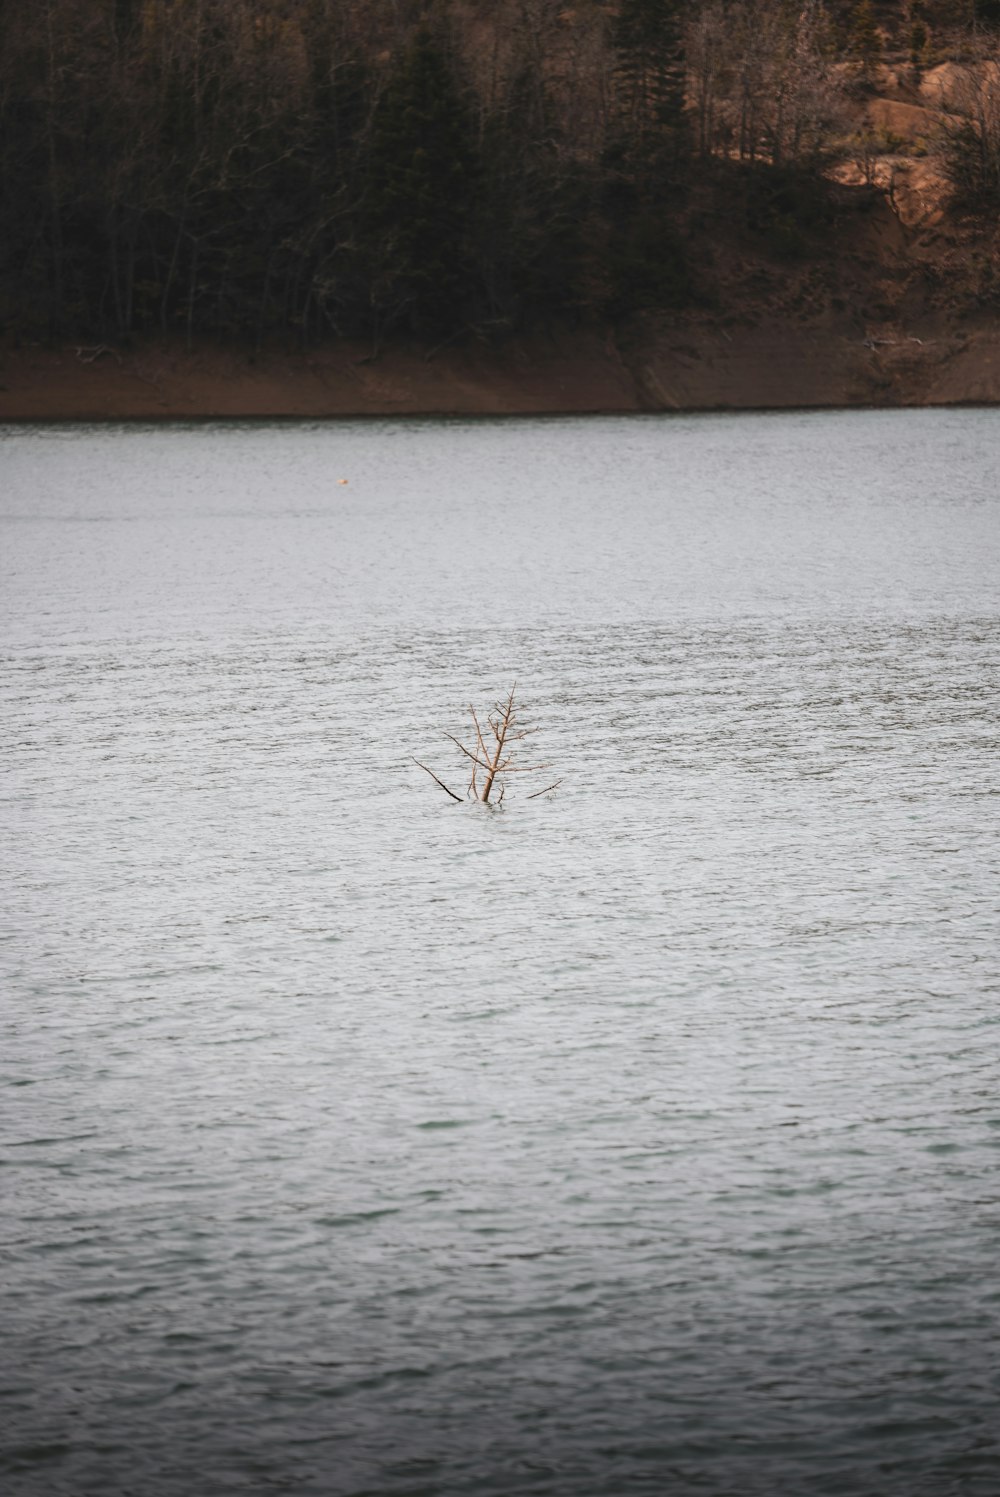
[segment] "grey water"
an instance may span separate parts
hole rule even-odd
[[[0,1365],[0,1486],[18,1497],[281,1493],[378,1497],[858,1494],[1000,1493],[1000,800],[1000,413],[965,410],[600,419],[0,428],[0,831]],[[449,800],[412,758],[462,789],[461,758],[446,738],[516,681],[534,747],[563,785],[531,801],[525,776],[495,810]]]

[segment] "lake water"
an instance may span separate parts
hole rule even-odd
[[[0,1478],[16,1497],[191,1497],[228,1492],[384,1497],[939,1494],[1000,1493],[1000,800],[1000,412],[971,411],[0,430],[2,788]],[[526,776],[497,810],[449,801],[411,756],[462,788],[461,758],[446,737],[516,680],[535,747],[564,785],[529,802]]]

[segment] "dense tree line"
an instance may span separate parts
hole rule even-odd
[[[153,331],[263,338],[272,334],[448,337],[463,328],[503,329],[537,313],[678,303],[694,294],[680,227],[691,186],[707,163],[762,162],[777,170],[816,168],[842,127],[843,74],[836,60],[862,45],[815,0],[32,0],[0,0],[0,318],[7,329],[114,336]]]

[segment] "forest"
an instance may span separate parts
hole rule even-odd
[[[791,250],[823,226],[831,160],[865,150],[852,111],[890,42],[914,77],[944,55],[970,62],[971,106],[938,144],[959,198],[970,213],[990,214],[1000,200],[999,0],[911,0],[873,9],[870,0],[827,8],[814,0],[318,0],[0,0],[0,185],[4,230],[0,254],[0,326],[7,336],[128,338],[153,335],[261,341],[412,337],[437,345],[472,329],[487,338],[544,318],[614,316],[645,307],[681,307],[711,295],[696,246],[715,199]]]

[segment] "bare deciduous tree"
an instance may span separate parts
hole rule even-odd
[[[945,127],[943,145],[950,176],[960,195],[972,201],[994,204],[1000,199],[1000,57],[995,40],[970,38],[967,44],[967,54],[957,69],[951,90],[950,104],[958,118]]]
[[[708,0],[707,4],[698,9],[689,25],[686,38],[686,52],[689,75],[689,87],[694,120],[696,149],[702,157],[710,156],[718,144],[719,116],[731,85],[732,60],[729,30],[729,17],[722,0]]]
[[[470,746],[451,734],[446,735],[471,764],[471,773],[464,798],[489,804],[495,791],[495,804],[504,800],[507,777],[516,774],[531,774],[551,766],[547,764],[520,765],[514,763],[519,744],[537,730],[520,726],[515,696],[516,682],[505,700],[496,703],[492,712],[487,714],[485,732],[473,705],[469,707],[474,729],[474,741]],[[414,763],[432,778],[453,800],[461,802],[463,797],[453,790],[428,767],[415,759]],[[558,780],[526,797],[531,799],[555,789],[562,781]]]
[[[689,99],[694,113],[697,145],[702,156],[717,152],[747,160],[765,160],[777,165],[810,164],[822,157],[843,124],[842,87],[835,70],[829,20],[819,0],[806,0],[790,6],[779,0],[712,0],[695,14],[687,33]]]

